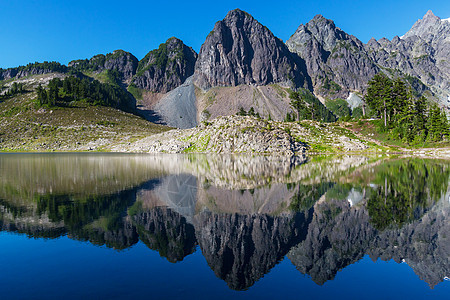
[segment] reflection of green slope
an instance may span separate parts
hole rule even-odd
[[[295,194],[291,200],[291,203],[289,208],[295,211],[304,211],[308,210],[329,190],[335,186],[335,183],[331,182],[323,182],[323,183],[307,185],[302,184],[298,184],[298,187],[295,183],[288,186],[291,188],[296,188],[297,190]]]
[[[66,234],[75,239],[89,241],[94,244],[121,249],[128,247],[137,242],[137,238],[133,228],[128,228],[123,220],[126,215],[127,208],[136,201],[136,189],[127,190],[109,195],[99,196],[91,196],[51,195],[36,195],[31,206],[25,207],[17,207],[13,205],[8,205],[8,201],[1,202],[3,210],[0,214],[0,220],[4,229],[27,234],[34,237],[44,237],[55,238]]]
[[[377,168],[375,177],[373,181],[377,186],[369,198],[368,203],[368,209],[371,223],[379,230],[383,230],[391,226],[395,226],[399,227],[414,220],[418,219],[447,191],[450,173],[449,163],[418,159],[409,159],[407,160],[399,160],[389,161],[381,165]]]
[[[49,194],[94,195],[109,194],[134,187],[153,178],[157,178],[164,173],[163,169],[154,166],[146,155],[96,154],[0,154],[0,196],[11,201],[26,202],[36,194]]]

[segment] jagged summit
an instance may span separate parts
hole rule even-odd
[[[440,20],[440,18],[435,15],[431,10],[428,10],[426,14],[424,15],[423,20]]]
[[[217,22],[201,47],[194,74],[194,83],[203,89],[207,89],[217,86],[235,86],[243,84],[260,85],[266,85],[272,83],[279,83],[291,86],[303,86],[305,82],[304,68],[296,56],[291,53],[283,42],[279,39],[266,27],[261,24],[249,14],[239,9],[235,9],[229,12],[223,20]]]
[[[252,15],[251,15],[245,11],[242,10],[238,8],[235,9],[228,12],[224,19],[234,18],[233,17],[235,16],[240,17],[244,17],[244,16],[248,18],[254,19]]]

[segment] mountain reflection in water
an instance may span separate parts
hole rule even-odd
[[[0,155],[0,230],[19,233],[38,238],[55,238],[66,235],[73,239],[118,249],[127,249],[140,241],[172,263],[179,262],[199,249],[216,276],[224,280],[232,290],[246,290],[286,257],[292,262],[300,273],[309,275],[319,286],[334,278],[338,271],[360,260],[367,254],[374,260],[406,262],[420,278],[433,287],[450,274],[450,246],[449,161],[411,158],[338,157],[292,158],[191,155],[187,156],[105,155],[70,154],[48,155]]]

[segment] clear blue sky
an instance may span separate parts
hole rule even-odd
[[[286,41],[301,23],[306,23],[318,13],[334,21],[337,26],[366,43],[372,36],[377,39],[384,37],[391,39],[396,35],[402,35],[420,18],[430,9],[440,18],[450,18],[450,1],[439,0],[417,1],[391,0],[367,1],[272,1],[216,1],[154,1],[54,0],[0,0],[0,68],[6,68],[38,61],[58,61],[65,64],[74,59],[89,58],[96,54],[112,52],[116,48],[131,52],[139,59],[172,36],[178,37],[198,52],[207,35],[212,29],[216,21],[223,19],[228,11],[237,8],[247,11],[280,38]]]

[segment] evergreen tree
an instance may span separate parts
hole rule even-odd
[[[369,81],[369,85],[365,99],[369,107],[375,112],[378,117],[382,117],[384,120],[384,125],[386,129],[388,125],[387,122],[387,118],[391,113],[393,106],[393,84],[391,80],[385,75],[380,73],[376,75]]]

